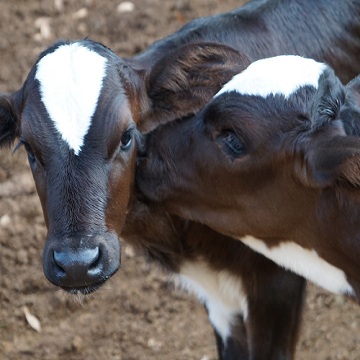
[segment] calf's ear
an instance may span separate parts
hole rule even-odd
[[[139,130],[147,132],[162,124],[186,116],[192,115],[201,109],[220,89],[226,83],[235,75],[245,69],[251,63],[247,57],[232,48],[225,45],[210,43],[194,43],[180,46],[175,50],[165,56],[154,65],[146,76],[146,88],[149,101],[149,113],[145,120],[137,124]]]
[[[305,158],[302,175],[302,179],[306,179],[306,182],[313,186],[320,187],[332,186],[336,184],[345,184],[357,187],[360,185],[360,109],[357,103],[360,99],[360,77],[356,78],[344,87],[331,69],[327,69],[320,78],[319,83],[319,88],[314,98],[311,117],[312,121],[312,127],[314,131],[312,138],[305,148],[304,154]],[[328,125],[333,121],[341,121],[342,126],[338,123],[333,127]],[[337,131],[337,135],[333,134]]]
[[[346,85],[346,89],[348,97],[351,99],[356,106],[360,107],[360,75],[359,75],[352,80]]]
[[[332,121],[339,119],[341,107],[345,102],[345,96],[346,92],[344,87],[332,69],[327,68],[319,78],[319,87],[314,96],[312,105],[311,118],[313,129],[318,129]]]
[[[19,126],[20,128],[19,119],[16,103],[17,93],[13,94],[0,94],[0,148],[7,146],[10,146],[19,135]]]
[[[344,127],[346,133],[350,135],[360,136],[360,76],[358,76],[348,83],[345,88],[346,94],[346,102],[342,106],[340,112],[340,117],[343,123]]]
[[[360,138],[355,136],[342,136],[340,135],[320,142],[314,142],[305,157],[306,169],[306,176],[308,183],[313,186],[322,188],[335,185],[355,187],[360,188]]]

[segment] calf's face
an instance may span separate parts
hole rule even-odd
[[[19,145],[23,145],[27,151],[29,162],[41,201],[48,229],[48,233],[43,256],[43,266],[46,277],[53,283],[69,291],[87,293],[96,289],[117,270],[120,264],[120,245],[118,237],[128,202],[134,166],[136,127],[130,111],[125,88],[116,73],[117,59],[103,46],[90,43],[65,43],[54,46],[42,55],[30,73],[22,89],[11,97],[15,111],[19,111],[18,124]],[[117,219],[112,216],[112,207],[116,207]]]
[[[95,290],[117,271],[120,265],[120,245],[119,241],[132,188],[135,166],[136,149],[140,137],[136,125],[143,128],[155,126],[157,122],[168,121],[175,117],[193,112],[205,103],[232,75],[246,67],[248,60],[244,56],[225,46],[206,44],[195,44],[183,47],[165,58],[160,58],[151,69],[140,69],[121,59],[104,46],[89,40],[75,42],[59,42],[41,54],[20,90],[11,94],[0,94],[0,146],[10,144],[18,137],[18,146],[24,146],[27,152],[30,165],[42,205],[48,232],[43,255],[43,266],[46,277],[54,284],[70,292],[88,293]],[[178,106],[177,97],[193,97],[193,102],[187,106]],[[202,69],[201,77],[193,76],[199,71],[198,66]]]
[[[293,56],[283,56],[256,62],[243,72],[235,77],[195,116],[159,128],[148,135],[146,157],[139,159],[137,182],[140,188],[148,198],[157,201],[164,201],[168,207],[173,207],[180,212],[196,216],[202,214],[216,227],[221,222],[225,223],[218,230],[231,233],[232,226],[242,229],[246,224],[259,222],[258,230],[275,222],[270,219],[264,223],[265,218],[258,213],[271,208],[277,208],[277,218],[288,204],[283,200],[289,197],[286,191],[298,191],[287,184],[293,173],[293,162],[298,150],[297,142],[305,140],[305,131],[313,126],[310,117],[311,108],[314,96],[318,88],[319,77],[326,67],[314,61]],[[292,83],[284,78],[284,85],[278,84],[278,89],[271,80],[281,82],[274,70],[278,68],[285,72],[298,71]],[[238,211],[256,209],[256,218],[250,212],[248,220],[243,216],[239,217]],[[344,133],[343,128],[333,123],[329,129],[335,133]],[[312,71],[309,77],[302,79],[308,72],[309,67]],[[284,217],[289,212],[285,210]]]
[[[251,65],[242,73],[232,79],[197,115],[157,129],[147,137],[147,156],[138,160],[137,185],[148,201],[160,202],[169,211],[182,217],[204,223],[218,231],[239,239],[286,267],[314,281],[332,291],[360,296],[360,270],[357,265],[360,255],[358,240],[360,228],[353,215],[360,209],[357,190],[360,178],[360,140],[356,135],[356,122],[360,120],[356,91],[360,79],[356,79],[350,86],[344,87],[328,67],[308,59],[287,56],[261,60]]]

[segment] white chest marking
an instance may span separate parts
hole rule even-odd
[[[298,274],[331,292],[339,294],[346,294],[353,295],[354,293],[353,289],[348,282],[343,271],[330,264],[318,256],[318,255],[313,249],[312,251],[304,248],[292,242],[281,243],[279,246],[270,248],[262,241],[251,236],[247,236],[238,240],[240,240],[254,250],[262,254],[279,265]]]
[[[221,271],[215,271],[208,266],[205,261],[199,260],[192,262],[188,261],[182,264],[180,274],[175,277],[176,282],[189,291],[194,293],[207,307],[210,321],[225,343],[227,338],[231,333],[231,327],[235,316],[242,314],[245,321],[248,315],[248,307],[247,298],[240,277],[237,277],[225,270]]]
[[[326,68],[325,64],[319,63],[311,59],[303,58],[299,56],[289,55],[284,55],[258,60],[253,63],[241,73],[236,75],[227,83],[223,87],[214,97],[226,92],[235,91],[241,94],[246,95],[257,95],[262,97],[266,97],[271,94],[281,94],[287,97],[293,93],[301,87],[308,85],[318,89],[318,81],[320,76]]]
[[[61,134],[62,138],[74,152],[78,156],[91,123],[91,120],[97,105],[106,71],[106,65],[107,59],[93,51],[77,43],[61,45],[53,52],[43,57],[38,63],[35,78],[39,81],[40,85],[41,98],[48,113],[55,126],[56,130]]]

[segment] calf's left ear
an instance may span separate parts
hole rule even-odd
[[[307,182],[312,186],[324,188],[325,187],[336,185],[360,188],[360,138],[355,136],[343,136],[339,135],[320,142],[314,142],[305,157]]]
[[[360,107],[360,75],[359,75],[352,80],[346,85],[347,96],[353,101],[356,106]]]
[[[358,76],[347,84],[345,88],[346,94],[346,99],[345,103],[341,106],[340,115],[344,128],[345,132],[350,135],[360,136],[360,76]]]
[[[149,112],[144,121],[136,124],[141,131],[150,131],[160,124],[196,113],[219,91],[221,87],[235,75],[243,71],[250,63],[249,59],[243,54],[228,46],[214,43],[195,43],[180,46],[169,54],[167,54],[154,65],[146,76],[146,87],[149,105]]]
[[[16,101],[16,93],[14,94],[0,94],[0,147],[10,146],[15,140],[19,135],[19,117],[16,110],[15,99]]]

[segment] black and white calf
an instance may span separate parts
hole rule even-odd
[[[250,61],[279,54],[299,54],[329,63],[344,81],[360,72],[359,56],[360,52],[360,4],[358,0],[341,1],[333,0],[271,0],[267,1],[257,0],[229,13],[194,20],[172,35],[156,43],[137,56],[123,60],[106,47],[88,40],[73,42],[61,42],[47,49],[39,58],[30,72],[24,84],[16,93],[0,95],[0,146],[12,144],[18,137],[27,150],[30,164],[42,204],[48,230],[43,259],[45,276],[54,284],[70,292],[88,293],[94,291],[117,271],[120,264],[119,237],[122,231],[132,190],[138,134],[138,130],[145,131],[156,128],[160,124],[198,112],[232,76],[246,68]],[[245,342],[251,357],[265,356],[262,351],[263,341],[259,344],[249,331]],[[294,276],[292,285],[299,293],[291,298],[302,298],[302,281]],[[248,296],[249,307],[258,303],[258,315],[268,306]],[[259,281],[263,293],[268,293],[268,284],[274,284],[276,290],[277,282]],[[276,327],[265,329],[280,338]],[[240,352],[229,353],[226,358],[239,357]],[[292,275],[283,271],[282,276],[290,281]],[[255,319],[248,323],[252,329],[259,319]],[[293,316],[289,314],[288,324],[292,323]],[[260,338],[271,341],[272,335]],[[220,333],[221,326],[213,321]],[[238,280],[244,273],[237,273]],[[208,261],[216,263],[212,256]]]
[[[119,236],[122,230],[132,185],[136,152],[136,131],[156,128],[160,124],[193,114],[204,106],[226,81],[246,67],[251,60],[282,54],[297,54],[328,62],[344,81],[360,72],[359,56],[360,52],[360,1],[313,0],[257,0],[231,12],[194,20],[172,35],[157,42],[142,53],[129,59],[121,59],[105,46],[88,40],[58,43],[42,53],[29,74],[24,84],[16,93],[0,95],[0,146],[13,143],[17,137],[26,148],[48,227],[48,234],[43,258],[45,275],[52,283],[69,291],[87,293],[95,290],[118,270],[120,262]]]
[[[327,65],[296,56],[280,56],[255,62],[225,85],[205,108],[192,118],[159,128],[149,135],[146,158],[140,161],[137,179],[139,189],[150,199],[158,203],[167,211],[187,219],[203,223],[217,231],[237,239],[280,265],[310,280],[332,292],[347,295],[360,302],[360,231],[358,215],[360,211],[359,195],[360,167],[360,76],[344,87]]]

